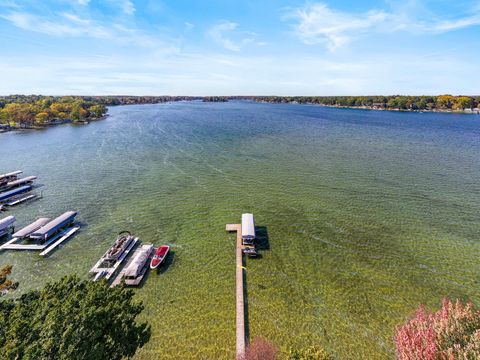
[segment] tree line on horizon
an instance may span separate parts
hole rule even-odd
[[[260,102],[281,103],[317,104],[321,105],[343,107],[360,107],[376,109],[413,111],[464,111],[468,109],[472,110],[480,107],[480,96],[456,96],[450,95],[428,96],[415,96],[394,95],[390,96],[295,96],[291,97],[285,96],[263,96],[251,97],[251,99]]]
[[[428,96],[405,96],[401,95],[383,96],[206,96],[202,97],[196,96],[56,96],[30,95],[11,95],[0,97],[0,127],[19,128],[31,128],[40,127],[67,122],[83,122],[101,118],[107,114],[107,106],[142,104],[153,104],[177,101],[187,101],[200,100],[206,102],[225,102],[231,100],[249,100],[258,102],[279,103],[315,104],[327,106],[412,111],[461,111],[478,109],[480,105],[480,96],[456,96],[450,95]]]

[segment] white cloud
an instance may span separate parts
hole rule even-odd
[[[258,41],[257,42],[258,34],[250,31],[237,31],[238,25],[239,24],[229,21],[224,20],[217,23],[210,28],[207,32],[207,36],[217,44],[230,51],[239,52],[243,46],[250,44],[261,46],[265,45],[267,43]]]
[[[312,4],[302,9],[298,9],[287,17],[292,18],[298,21],[295,27],[295,31],[300,38],[307,44],[325,43],[330,51],[333,51],[349,42],[354,33],[364,31],[384,21],[388,16],[385,12],[379,11],[370,11],[364,14],[355,15],[330,9],[327,5],[321,3],[319,4]]]
[[[51,36],[64,37],[79,37],[83,36],[92,38],[108,40],[123,44],[131,44],[142,47],[157,47],[166,45],[157,37],[151,36],[135,28],[130,28],[116,23],[110,24],[104,24],[89,18],[82,18],[75,14],[68,12],[64,12],[51,15],[48,18],[35,15],[30,13],[18,11],[13,11],[5,15],[0,15],[0,18],[7,20],[20,29],[46,34]]]
[[[86,35],[98,38],[108,39],[112,37],[112,35],[106,27],[97,24],[89,20],[82,19],[73,14],[67,13],[62,13],[54,19],[47,19],[25,12],[12,12],[6,15],[0,15],[0,17],[13,23],[15,26],[24,30],[33,31],[55,36],[79,36]]]
[[[455,30],[477,25],[480,25],[480,14],[472,16],[461,19],[449,21],[443,21],[436,23],[431,26],[431,30],[437,32],[445,32]]]
[[[351,13],[332,9],[323,3],[311,3],[301,8],[292,10],[284,16],[284,20],[294,20],[294,33],[306,44],[313,44],[324,43],[331,52],[349,43],[354,38],[363,33],[372,32],[390,33],[400,31],[409,32],[417,35],[442,33],[472,26],[480,25],[480,9],[474,9],[473,14],[452,20],[439,19],[431,20],[432,15],[427,13],[426,20],[418,20],[420,11],[415,11],[421,8],[423,12],[426,10],[415,1],[406,1],[401,6],[397,6],[390,12],[373,9],[363,13]]]
[[[122,9],[123,12],[128,15],[132,15],[134,14],[136,10],[134,5],[132,1],[128,0],[123,0],[121,1],[120,1]]]
[[[240,51],[240,46],[224,34],[234,31],[238,26],[238,24],[228,21],[221,21],[210,28],[207,33],[212,40],[226,49],[237,52]]]
[[[411,94],[474,93],[476,89],[474,81],[465,81],[475,69],[475,64],[439,55],[434,57],[400,56],[394,58],[376,55],[342,61],[326,61],[313,56],[288,54],[280,58],[272,56],[242,56],[238,54],[158,54],[141,52],[137,54],[94,56],[78,55],[74,56],[36,55],[32,57],[0,58],[0,76],[4,81],[0,82],[0,94],[20,93],[67,94],[135,94],[156,95],[161,94],[184,95],[240,95],[263,94],[290,95],[347,95],[381,93],[386,94],[407,93]],[[445,74],[444,68],[452,69]]]

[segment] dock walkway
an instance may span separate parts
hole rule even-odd
[[[81,228],[79,227],[73,227],[62,232],[63,235],[56,241],[51,245],[39,254],[41,255],[39,256],[45,256],[47,255],[63,242],[66,240]]]
[[[43,251],[39,254],[42,256],[46,255],[63,242],[70,237],[79,230],[79,227],[72,227],[74,228],[69,228],[61,232],[53,237],[44,244],[17,244],[15,243],[24,239],[15,238],[15,237],[6,243],[0,246],[0,250],[24,250]]]
[[[241,357],[245,352],[246,345],[245,324],[245,310],[244,287],[244,278],[243,255],[242,232],[242,228],[241,224],[226,224],[226,231],[231,232],[237,231],[236,244],[236,352],[237,358]]]

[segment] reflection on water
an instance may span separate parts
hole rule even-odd
[[[479,303],[480,165],[480,124],[478,116],[397,113],[323,108],[313,106],[256,104],[247,102],[191,103],[112,107],[109,119],[84,126],[62,126],[42,131],[0,134],[0,172],[19,169],[36,176],[43,185],[43,199],[10,211],[18,217],[18,227],[40,216],[53,216],[68,209],[78,210],[83,226],[80,233],[45,260],[36,253],[0,253],[0,263],[14,264],[13,279],[20,281],[22,290],[31,289],[74,271],[83,277],[114,240],[119,231],[129,230],[146,242],[171,245],[175,255],[167,271],[151,272],[137,295],[147,304],[143,315],[151,321],[154,334],[149,344],[137,354],[139,359],[232,358],[235,346],[234,237],[225,233],[225,224],[238,221],[242,212],[253,212],[263,235],[262,260],[247,261],[250,335],[270,338],[282,349],[319,343],[341,359],[382,359],[392,356],[393,329],[420,303],[436,307],[444,296],[468,298]]]

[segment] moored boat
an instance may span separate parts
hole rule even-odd
[[[157,268],[164,260],[166,257],[169,251],[170,247],[166,245],[163,245],[158,248],[155,253],[150,263],[150,268],[153,269]]]
[[[103,261],[112,262],[116,261],[121,256],[124,251],[128,246],[134,239],[130,232],[126,231],[122,231],[118,236],[113,246],[106,252],[102,258]]]

